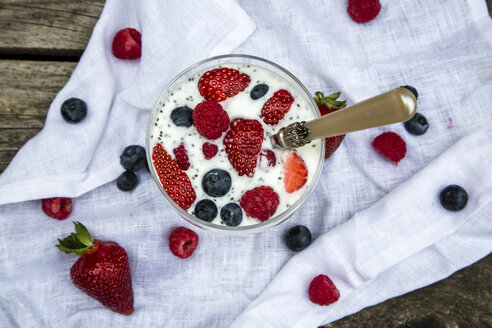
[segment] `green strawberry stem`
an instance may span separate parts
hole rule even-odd
[[[317,103],[326,107],[329,109],[340,109],[346,107],[346,100],[341,101],[337,100],[340,95],[340,92],[334,93],[330,95],[325,97],[323,93],[319,91],[315,93],[315,98],[314,98]]]
[[[93,237],[90,234],[85,226],[79,222],[74,222],[75,228],[75,233],[72,233],[67,237],[62,240],[58,239],[59,244],[55,246],[63,252],[67,254],[75,253],[77,255],[81,255],[91,250],[95,245]]]

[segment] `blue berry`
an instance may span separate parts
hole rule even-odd
[[[125,148],[123,152],[120,156],[120,164],[127,170],[136,171],[147,166],[147,163],[145,150],[142,146],[136,145],[130,145]]]
[[[203,199],[196,204],[194,212],[196,217],[203,220],[210,222],[212,222],[217,215],[218,211],[217,207],[213,201],[208,199]]]
[[[254,100],[256,100],[262,97],[267,93],[269,89],[268,85],[264,84],[258,84],[251,90],[250,95],[250,97]]]
[[[61,112],[62,116],[67,122],[74,123],[78,123],[86,117],[87,111],[87,107],[86,103],[82,100],[78,98],[70,98],[63,103],[61,107]]]
[[[308,228],[302,225],[298,225],[290,229],[287,234],[285,238],[285,242],[288,248],[295,252],[300,251],[309,246],[312,240],[311,234]]]
[[[466,205],[468,200],[468,196],[466,190],[460,186],[456,185],[449,185],[442,190],[440,194],[440,201],[442,206],[446,209],[450,211],[458,211],[463,209]]]
[[[209,195],[213,197],[220,197],[225,195],[229,190],[231,186],[231,176],[227,171],[219,169],[213,169],[205,174],[202,180],[202,187],[205,192]]]
[[[243,215],[242,210],[238,204],[234,203],[229,203],[224,206],[221,209],[220,215],[223,222],[228,226],[238,226],[242,221],[242,219]]]
[[[404,122],[404,126],[407,131],[411,134],[416,135],[420,135],[424,134],[427,130],[429,126],[428,122],[425,116],[419,113],[415,113],[415,114],[412,119],[408,120],[409,121]]]
[[[133,189],[138,183],[138,181],[137,177],[135,173],[131,171],[124,171],[117,179],[117,186],[120,190],[125,191],[129,191]]]
[[[174,123],[174,124],[178,126],[189,127],[193,125],[192,115],[193,111],[193,110],[187,106],[182,106],[174,109],[171,113],[171,119]]]

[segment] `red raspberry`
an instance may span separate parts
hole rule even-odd
[[[59,220],[63,220],[71,213],[72,209],[72,202],[71,198],[58,197],[54,198],[41,199],[42,205],[42,209],[46,215]]]
[[[260,186],[248,191],[243,194],[240,201],[240,205],[248,216],[259,220],[263,222],[269,219],[275,212],[279,204],[279,196],[271,187],[265,186]]]
[[[339,299],[340,295],[339,291],[329,277],[325,275],[320,274],[311,281],[308,291],[309,297],[312,302],[319,305],[329,305],[335,302]]]
[[[181,145],[173,149],[173,152],[175,156],[175,159],[178,164],[183,170],[187,170],[189,168],[190,164],[187,152],[183,144],[181,144]]]
[[[136,30],[132,28],[126,28],[117,32],[114,37],[112,45],[112,49],[114,56],[120,59],[137,59],[141,57],[141,34]]]
[[[180,226],[172,231],[169,237],[169,247],[172,253],[176,256],[184,259],[192,255],[194,251],[197,247],[199,240],[198,235],[193,231],[187,228]]]
[[[193,123],[199,134],[208,139],[213,140],[217,139],[228,129],[230,120],[228,114],[225,112],[220,104],[214,101],[205,101],[198,104],[195,108],[192,115]]]
[[[378,136],[373,140],[372,145],[376,150],[386,157],[392,161],[397,165],[399,161],[405,157],[406,151],[406,144],[404,140],[397,134],[393,132],[385,132]]]
[[[203,152],[205,159],[210,159],[214,157],[217,154],[218,150],[218,146],[209,142],[205,142],[202,147]]]
[[[358,23],[363,23],[368,22],[372,20],[377,16],[380,11],[381,7],[379,0],[348,0],[348,6],[347,10],[352,20]]]
[[[265,149],[260,152],[259,162],[260,160],[260,165],[264,165],[263,162],[263,161],[267,161],[266,164],[266,166],[273,167],[276,165],[276,158],[275,153],[271,150],[267,150]]]

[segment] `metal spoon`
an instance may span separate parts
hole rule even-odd
[[[278,133],[272,136],[271,140],[274,147],[289,149],[301,147],[316,139],[324,138],[375,127],[406,121],[412,118],[416,111],[417,107],[417,102],[416,98],[412,92],[406,88],[400,87],[340,110],[334,112],[311,121],[296,122],[280,129]]]

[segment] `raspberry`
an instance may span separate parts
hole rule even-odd
[[[218,146],[209,142],[205,142],[202,147],[203,152],[205,159],[210,159],[214,157],[217,154],[218,150]]]
[[[42,209],[46,215],[56,219],[61,220],[65,219],[72,211],[72,202],[71,198],[57,197],[53,198],[42,199]]]
[[[248,191],[243,194],[240,201],[240,205],[248,216],[259,220],[263,222],[269,219],[275,212],[279,204],[279,196],[271,187],[265,186],[260,186]]]
[[[117,32],[113,40],[112,49],[114,56],[120,59],[137,59],[141,57],[141,36],[140,32],[132,28],[126,28]]]
[[[266,167],[266,166],[270,167],[274,167],[276,164],[276,158],[275,154],[272,150],[268,150],[264,149],[259,154],[259,158],[260,166],[262,167]]]
[[[397,165],[399,161],[405,157],[406,151],[406,144],[404,140],[397,134],[393,132],[385,132],[378,136],[373,140],[372,145],[376,150],[386,157],[392,161]]]
[[[180,226],[172,231],[169,237],[169,247],[172,253],[176,256],[184,259],[192,255],[194,251],[197,247],[199,240],[198,235],[193,231],[187,228]]]
[[[199,134],[208,139],[213,140],[217,139],[228,129],[230,120],[228,114],[225,112],[220,104],[214,101],[205,101],[198,104],[195,108],[192,116],[193,120],[193,124],[199,133]]]
[[[363,23],[368,22],[372,20],[377,16],[380,11],[381,7],[379,0],[348,0],[348,6],[347,10],[352,20],[358,23]]]
[[[175,156],[175,159],[178,164],[183,170],[187,170],[189,168],[190,164],[186,149],[185,148],[183,144],[181,144],[181,145],[173,149],[173,152]]]
[[[309,286],[308,292],[310,300],[314,303],[320,305],[329,305],[335,302],[339,299],[340,295],[339,291],[329,277],[325,275],[321,274],[312,280]]]

